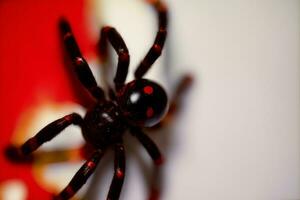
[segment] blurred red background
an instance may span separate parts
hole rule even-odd
[[[68,19],[71,24],[81,49],[87,57],[94,49],[95,42],[90,39],[86,30],[85,15],[85,4],[84,0],[46,0],[42,1],[32,0],[4,0],[0,2],[0,99],[1,121],[0,132],[1,136],[0,145],[1,150],[0,157],[0,200],[1,198],[1,188],[8,180],[21,180],[27,186],[27,199],[49,199],[49,191],[45,191],[35,180],[32,173],[32,167],[30,164],[24,165],[17,165],[9,162],[4,156],[3,151],[6,146],[12,142],[12,136],[19,116],[29,107],[34,107],[42,98],[50,98],[56,102],[71,101],[78,101],[72,89],[72,83],[68,78],[69,76],[64,65],[63,57],[58,29],[58,20],[62,16]]]

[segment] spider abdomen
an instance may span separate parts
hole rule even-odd
[[[168,108],[168,100],[167,95],[163,88],[158,84],[153,81],[146,79],[138,79],[132,81],[125,85],[122,89],[117,95],[117,100],[121,110],[123,114],[126,118],[128,122],[139,126],[150,127],[158,123],[162,118],[166,112]]]
[[[103,148],[104,147],[114,143],[120,140],[125,130],[124,124],[121,119],[120,113],[118,107],[114,103],[110,102],[106,102],[102,103],[99,103],[94,107],[87,112],[84,118],[84,121],[82,129],[83,136],[87,142],[93,144],[94,146]]]

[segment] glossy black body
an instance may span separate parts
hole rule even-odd
[[[113,144],[122,139],[122,136],[126,128],[125,124],[121,115],[120,110],[116,104],[112,102],[98,102],[92,109],[88,110],[84,118],[84,122],[82,126],[82,132],[83,136],[87,142],[93,145],[98,148],[105,148],[109,145]]]
[[[168,101],[167,94],[160,85],[150,80],[144,79],[138,79],[127,84],[118,92],[115,100],[107,101],[98,101],[96,105],[89,110],[87,112],[83,120],[82,127],[82,133],[86,141],[97,148],[105,148],[110,145],[122,140],[123,133],[131,126],[152,126],[158,123],[167,111],[168,105]]]
[[[156,124],[160,121],[166,112],[168,107],[168,100],[167,95],[163,88],[158,84],[150,80],[144,79],[139,79],[133,81],[129,83],[124,87],[120,91],[117,95],[117,100],[123,113],[127,120],[137,125],[148,127],[154,126]]]

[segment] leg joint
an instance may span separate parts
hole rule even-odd
[[[155,55],[160,56],[162,52],[162,47],[160,45],[156,44],[154,46],[153,44],[152,50]]]

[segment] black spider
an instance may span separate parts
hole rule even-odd
[[[159,28],[153,45],[135,72],[135,80],[125,84],[127,74],[129,65],[129,55],[128,50],[121,36],[114,28],[106,26],[102,28],[99,43],[99,47],[101,55],[106,55],[108,40],[118,55],[118,62],[117,71],[114,79],[115,89],[110,89],[109,100],[105,98],[103,89],[98,86],[87,63],[83,57],[72,33],[69,23],[65,20],[61,19],[59,26],[66,51],[71,59],[74,70],[80,82],[90,93],[98,101],[92,108],[88,110],[84,118],[75,113],[68,115],[49,124],[41,130],[33,137],[28,140],[20,147],[11,146],[7,149],[6,154],[11,160],[15,160],[24,158],[29,155],[44,143],[52,139],[68,126],[72,124],[80,126],[82,131],[83,136],[87,143],[93,146],[94,151],[91,156],[83,165],[74,176],[66,188],[53,199],[69,199],[83,186],[89,177],[94,171],[105,151],[109,147],[113,147],[115,153],[114,174],[107,199],[114,200],[119,198],[124,179],[125,171],[125,153],[122,139],[125,131],[128,130],[138,139],[145,148],[153,160],[156,165],[160,165],[163,161],[162,155],[156,145],[147,135],[143,133],[142,127],[151,127],[158,124],[167,111],[168,105],[168,101],[166,93],[160,85],[150,80],[142,78],[156,60],[161,54],[165,42],[167,31],[167,10],[165,4],[157,0],[147,2],[153,5],[158,14],[159,24]],[[167,116],[172,114],[176,105],[179,95],[189,84],[191,80],[190,76],[185,76],[178,85],[174,99],[170,102],[170,109]]]

